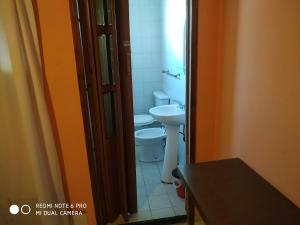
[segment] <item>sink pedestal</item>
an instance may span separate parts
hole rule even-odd
[[[172,183],[172,178],[171,171],[177,167],[178,143],[178,138],[179,128],[181,124],[185,124],[185,111],[176,104],[172,104],[170,105],[162,105],[154,107],[149,109],[149,113],[157,120],[164,124],[166,129],[166,144],[164,160],[161,181],[167,183]]]
[[[163,165],[161,180],[165,183],[172,183],[172,176],[171,174],[173,169],[177,168],[178,142],[179,125],[168,125],[164,124],[166,129],[166,143],[164,160]]]

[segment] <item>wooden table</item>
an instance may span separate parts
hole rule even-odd
[[[184,180],[187,188],[188,200],[190,208],[188,218],[190,224],[194,224],[193,207],[197,207],[206,225],[300,225],[300,213],[299,208],[295,205],[276,189],[241,160],[237,158],[232,159],[200,163],[187,165],[179,167],[179,174]]]

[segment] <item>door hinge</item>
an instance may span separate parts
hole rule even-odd
[[[123,47],[130,47],[130,41],[123,41]]]

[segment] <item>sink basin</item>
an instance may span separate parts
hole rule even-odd
[[[157,120],[167,125],[178,125],[185,124],[185,111],[180,108],[179,105],[175,104],[171,104],[173,105],[163,105],[151,108],[149,111],[150,114]]]

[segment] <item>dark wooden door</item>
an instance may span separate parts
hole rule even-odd
[[[133,174],[128,174],[129,164],[126,164],[125,151],[133,142],[128,144],[124,139],[128,140],[128,134],[133,139],[133,120],[131,126],[126,122],[127,117],[122,104],[122,96],[125,90],[121,90],[121,81],[119,69],[125,64],[119,64],[119,56],[117,36],[116,9],[114,0],[70,0],[73,20],[74,41],[76,53],[76,57],[82,105],[84,113],[86,136],[88,147],[89,162],[93,189],[93,193],[98,224],[103,224],[114,221],[118,215],[123,214],[126,219],[128,211],[136,210],[136,205],[129,202],[134,202],[136,193],[135,189],[128,191],[131,186],[126,180],[130,177],[129,183],[135,183],[135,170]],[[122,132],[126,129],[132,129],[132,134]]]

